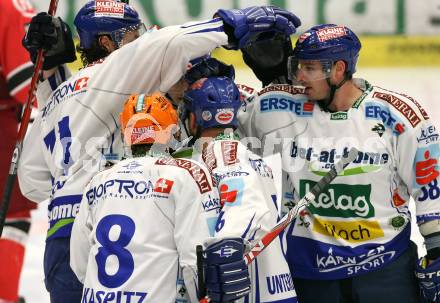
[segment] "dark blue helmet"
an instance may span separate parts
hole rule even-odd
[[[340,26],[333,24],[324,24],[313,27],[299,37],[296,43],[293,57],[298,60],[329,60],[333,62],[340,60],[346,61],[347,66],[347,73],[351,75],[356,72],[356,65],[361,47],[361,43],[355,33],[345,26]]]
[[[80,47],[84,49],[88,49],[92,47],[93,43],[97,36],[106,34],[111,36],[112,40],[120,46],[124,32],[134,30],[144,26],[139,18],[138,14],[133,7],[125,3],[111,0],[93,0],[88,2],[80,9],[75,18],[74,21],[80,40]]]
[[[217,76],[218,77],[228,77],[234,80],[235,76],[235,70],[233,66],[225,64],[225,63],[214,58],[209,55],[201,56],[190,61],[191,67],[186,73],[184,77],[186,81],[190,84],[192,84],[198,80],[204,78]]]
[[[193,113],[196,117],[196,123],[203,129],[214,127],[237,127],[238,123],[237,118],[237,112],[241,105],[240,94],[238,89],[233,80],[227,77],[211,77],[202,79],[195,83],[196,88],[191,89],[184,93],[184,98],[186,110]]]

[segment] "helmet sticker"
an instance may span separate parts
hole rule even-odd
[[[205,121],[210,121],[212,119],[212,115],[210,111],[203,111],[202,114],[202,119]]]
[[[218,123],[223,124],[228,124],[233,120],[234,116],[234,109],[232,108],[227,108],[223,109],[219,109],[217,114],[215,115],[215,119]]]
[[[105,17],[120,18],[124,18],[124,11],[125,3],[122,3],[110,0],[96,0],[96,7],[95,16]]]
[[[335,39],[341,37],[348,35],[347,34],[346,28],[343,26],[335,26],[337,27],[332,27],[320,29],[316,32],[318,38],[320,42],[324,42],[328,40]]]
[[[299,43],[301,43],[309,37],[311,36],[311,33],[310,32],[306,32],[306,33],[301,34],[298,40],[299,40]]]

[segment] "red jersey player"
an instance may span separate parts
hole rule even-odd
[[[29,58],[29,54],[20,42],[25,33],[25,27],[35,13],[32,7],[26,0],[7,0],[0,2],[0,123],[0,136],[1,140],[0,149],[0,195],[3,195],[4,186],[8,173],[12,153],[17,137],[18,125],[22,106],[26,101],[33,70],[33,65]],[[20,274],[23,263],[25,248],[25,244],[30,226],[30,210],[37,206],[21,195],[18,184],[13,189],[10,207],[7,216],[0,243],[0,303],[11,302],[17,302]]]

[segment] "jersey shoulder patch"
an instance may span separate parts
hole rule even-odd
[[[178,167],[188,172],[193,179],[196,183],[201,193],[205,193],[211,191],[211,186],[208,178],[210,177],[200,165],[193,161],[185,159],[175,158],[158,158],[154,165],[165,165]]]
[[[281,84],[277,85],[271,85],[264,88],[258,92],[258,96],[260,96],[266,93],[271,92],[283,92],[288,93],[294,95],[300,94],[304,94],[305,93],[305,89],[304,87],[296,86],[285,84]]]
[[[372,93],[372,98],[384,102],[396,111],[400,113],[408,123],[408,124],[415,128],[421,121],[430,119],[428,115],[422,106],[413,98],[404,94],[399,93],[376,87],[375,88]]]

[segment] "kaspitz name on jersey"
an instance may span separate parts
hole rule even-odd
[[[50,114],[55,107],[57,105],[69,97],[73,96],[80,93],[85,92],[89,78],[90,77],[83,77],[79,78],[72,82],[65,82],[53,92],[49,100],[46,105],[42,110],[43,114],[42,115],[43,118]]]
[[[124,303],[125,302],[130,303],[128,302],[135,303],[141,303],[146,302],[147,292],[123,291],[110,291],[94,290],[96,289],[86,287],[84,290],[81,302],[83,303],[106,302]]]

